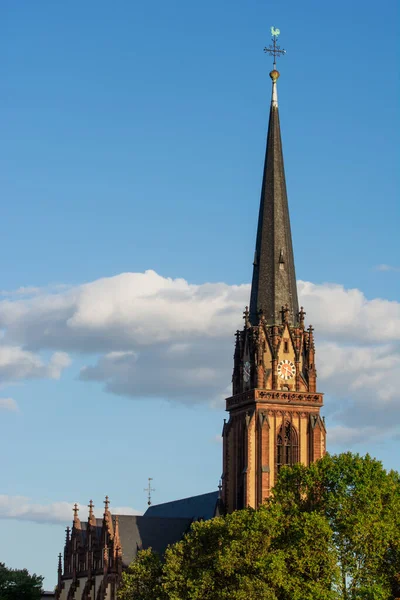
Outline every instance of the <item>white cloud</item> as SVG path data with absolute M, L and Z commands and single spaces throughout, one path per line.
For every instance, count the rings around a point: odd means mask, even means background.
M 8 397 L 6 398 L 0 398 L 0 410 L 7 410 L 13 412 L 19 412 L 19 410 L 18 406 L 16 402 L 13 398 Z
M 43 348 L 70 351 L 87 352 L 131 350 L 133 345 L 146 347 L 161 342 L 186 343 L 188 335 L 214 338 L 223 335 L 234 326 L 241 324 L 241 312 L 249 296 L 249 285 L 229 286 L 223 283 L 194 285 L 180 279 L 163 278 L 151 270 L 144 273 L 127 273 L 99 280 L 52 294 L 44 293 L 28 299 L 3 300 L 0 304 L 0 328 L 6 329 L 6 337 L 14 343 L 35 350 Z
M 396 272 L 400 272 L 400 267 L 393 266 L 386 264 L 380 264 L 375 267 L 375 270 L 385 272 L 392 271 Z
M 322 342 L 319 347 L 320 364 L 319 373 L 321 379 L 330 383 L 330 389 L 341 395 L 350 395 L 354 398 L 360 393 L 365 400 L 365 390 L 369 388 L 373 391 L 374 399 L 380 401 L 380 404 L 390 405 L 398 396 L 399 392 L 398 388 L 400 368 L 400 355 L 395 346 L 385 345 L 368 347 L 356 346 L 343 346 L 330 342 Z
M 85 381 L 101 381 L 105 383 L 106 390 L 115 394 L 136 397 L 155 397 L 182 402 L 212 402 L 223 398 L 220 393 L 225 389 L 231 366 L 231 354 L 228 340 L 213 340 L 211 344 L 208 339 L 196 337 L 186 344 L 186 351 L 177 354 L 175 347 L 171 352 L 170 344 L 164 342 L 142 348 L 137 352 L 113 352 L 101 356 L 93 366 L 86 366 L 81 370 L 80 378 Z
M 345 289 L 342 285 L 332 284 L 317 285 L 309 282 L 298 281 L 298 287 L 300 300 L 307 312 L 308 321 L 315 325 L 317 336 L 354 343 L 360 342 L 365 343 L 379 343 L 391 341 L 400 341 L 400 302 L 381 299 L 368 300 L 359 289 Z
M 365 442 L 367 440 L 372 440 L 376 441 L 382 438 L 383 434 L 381 430 L 375 427 L 350 427 L 341 425 L 337 425 L 329 428 L 327 440 L 328 450 L 330 446 L 344 446 L 348 448 L 351 448 L 361 442 Z
M 31 499 L 23 496 L 16 496 L 0 495 L 0 518 L 16 519 L 21 520 L 26 520 L 39 522 L 62 523 L 69 523 L 72 519 L 72 513 L 73 503 L 64 502 L 59 502 L 47 504 L 32 503 Z
M 55 352 L 50 358 L 46 364 L 43 359 L 36 353 L 26 350 L 19 346 L 13 346 L 4 344 L 0 346 L 0 382 L 6 382 L 24 379 L 43 378 L 57 379 L 60 377 L 62 370 L 70 364 L 70 357 L 64 352 Z
M 132 508 L 130 507 L 123 506 L 119 507 L 110 507 L 112 514 L 123 515 L 142 515 L 143 513 Z
M 46 504 L 34 503 L 29 497 L 19 496 L 0 495 L 0 518 L 23 520 L 38 522 L 72 524 L 73 507 L 74 503 L 63 501 Z M 140 512 L 130 507 L 110 507 L 112 514 L 140 515 Z M 79 515 L 82 520 L 86 520 L 88 516 L 88 510 L 86 504 L 77 504 L 80 510 Z M 102 518 L 103 514 L 103 509 L 97 514 L 95 509 L 95 514 L 98 518 Z
M 93 357 L 80 372 L 81 381 L 101 381 L 108 392 L 135 397 L 153 396 L 181 402 L 207 402 L 217 404 L 229 393 L 229 383 L 231 378 L 234 331 L 242 325 L 242 311 L 249 298 L 250 285 L 232 286 L 223 283 L 195 285 L 183 280 L 162 277 L 153 271 L 142 273 L 127 273 L 81 285 L 39 290 L 30 296 L 18 295 L 0 301 L 0 328 L 3 332 L 0 348 L 0 374 L 1 378 L 58 377 L 70 360 L 65 353 L 79 353 Z M 317 341 L 317 364 L 320 389 L 326 393 L 326 412 L 334 418 L 338 426 L 359 430 L 366 427 L 391 428 L 395 416 L 400 412 L 400 303 L 379 298 L 368 300 L 361 291 L 334 284 L 316 284 L 300 281 L 298 285 L 300 301 L 307 311 L 307 321 L 314 324 Z M 46 364 L 41 356 L 46 351 L 55 352 Z

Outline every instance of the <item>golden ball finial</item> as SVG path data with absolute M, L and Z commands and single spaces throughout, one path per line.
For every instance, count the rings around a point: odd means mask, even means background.
M 279 71 L 278 71 L 275 69 L 271 71 L 270 74 L 269 74 L 273 82 L 276 82 L 280 75 Z

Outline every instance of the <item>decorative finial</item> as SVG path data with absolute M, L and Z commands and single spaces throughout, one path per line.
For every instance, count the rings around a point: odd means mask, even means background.
M 151 492 L 154 492 L 155 490 L 155 489 L 151 487 L 151 481 L 154 479 L 150 477 L 148 479 L 148 484 L 147 488 L 144 488 L 144 491 L 147 492 L 148 502 L 147 501 L 148 506 L 150 506 L 152 502 L 151 499 Z
M 271 26 L 272 44 L 264 48 L 264 52 L 269 54 L 269 55 L 273 56 L 273 70 L 269 73 L 272 80 L 272 106 L 277 109 L 278 105 L 277 88 L 276 83 L 280 75 L 276 68 L 276 59 L 282 55 L 286 54 L 286 50 L 282 49 L 277 44 L 277 40 L 280 33 L 279 29 L 272 27 Z
M 81 529 L 81 525 L 80 520 L 78 515 L 79 509 L 78 505 L 79 504 L 75 503 L 73 509 L 73 515 L 74 513 L 73 522 L 73 529 Z
M 96 519 L 94 515 L 93 508 L 94 510 L 94 505 L 92 500 L 90 500 L 88 507 L 89 509 L 88 522 L 91 526 L 95 526 L 96 524 Z
M 105 512 L 107 512 L 108 511 L 110 502 L 109 499 L 108 495 L 106 495 L 105 500 L 103 502 L 105 506 Z
M 304 329 L 304 324 L 306 312 L 305 312 L 303 307 L 301 307 L 299 313 L 298 312 L 298 317 L 300 325 L 301 328 Z
M 289 306 L 286 302 L 285 306 L 284 306 L 281 307 L 282 321 L 284 323 L 288 323 L 289 321 L 289 317 L 290 311 Z
M 270 74 L 271 78 L 274 80 L 273 74 L 276 73 L 276 79 L 279 77 L 279 73 L 276 69 L 276 58 L 282 55 L 286 54 L 286 50 L 280 48 L 280 47 L 277 43 L 278 36 L 280 35 L 280 30 L 272 26 L 270 30 L 272 37 L 272 45 L 264 48 L 264 52 L 274 57 L 273 66 L 273 70 Z

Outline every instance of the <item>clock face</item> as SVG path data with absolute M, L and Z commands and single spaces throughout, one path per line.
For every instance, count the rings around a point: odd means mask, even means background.
M 246 383 L 249 381 L 250 377 L 250 365 L 249 361 L 247 361 L 244 363 L 243 374 L 243 378 Z
M 281 379 L 288 380 L 294 377 L 296 373 L 296 368 L 293 362 L 288 360 L 284 360 L 279 363 L 277 368 L 278 374 Z

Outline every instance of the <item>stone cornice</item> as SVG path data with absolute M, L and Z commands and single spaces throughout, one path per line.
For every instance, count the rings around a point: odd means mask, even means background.
M 226 409 L 227 411 L 250 404 L 257 403 L 266 405 L 271 404 L 306 406 L 314 406 L 320 408 L 323 404 L 323 394 L 311 392 L 285 391 L 280 391 L 260 389 L 252 389 L 252 390 L 239 394 L 233 396 L 226 399 Z

